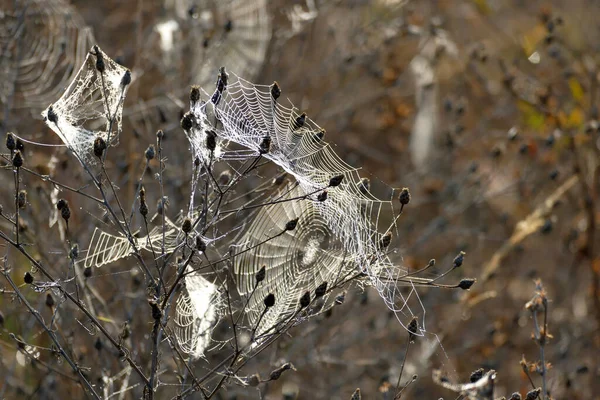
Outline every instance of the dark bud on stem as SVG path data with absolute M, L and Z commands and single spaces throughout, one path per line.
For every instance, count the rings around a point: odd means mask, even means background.
M 70 208 L 68 202 L 65 200 L 61 200 L 57 203 L 57 209 L 60 203 L 61 207 L 60 209 L 62 218 L 68 223 L 68 221 L 71 215 Z
M 145 152 L 145 156 L 148 161 L 154 159 L 155 155 L 155 149 L 154 145 L 149 145 Z
M 79 247 L 77 243 L 75 243 L 71 248 L 69 253 L 69 257 L 71 260 L 75 260 L 78 258 L 79 254 Z
M 97 58 L 96 63 L 96 68 L 100 73 L 104 73 L 105 69 L 106 69 L 105 64 L 103 57 L 103 56 L 97 45 L 94 46 L 94 51 Z
M 382 236 L 379 242 L 379 249 L 381 250 L 386 248 L 390 245 L 392 237 L 392 233 L 390 232 L 388 232 Z
M 525 400 L 534 400 L 538 398 L 541 392 L 541 388 L 537 388 L 530 391 L 526 394 Z
M 158 130 L 156 134 L 157 138 L 159 142 L 163 140 L 164 136 L 164 132 L 162 130 Z
M 270 293 L 265 297 L 264 302 L 265 307 L 268 308 L 273 307 L 275 303 L 275 298 L 274 294 Z
M 208 150 L 212 152 L 216 149 L 216 140 L 217 134 L 212 130 L 210 130 L 206 132 L 206 146 Z
M 299 218 L 297 218 L 287 222 L 285 226 L 285 231 L 293 231 L 296 227 L 298 223 Z
M 283 372 L 294 368 L 292 364 L 290 363 L 286 363 L 284 364 L 278 368 L 272 371 L 270 374 L 269 380 L 278 380 Z
M 261 282 L 265 279 L 266 275 L 266 265 L 263 265 L 259 271 L 255 274 L 256 284 L 260 283 Z
M 418 331 L 418 322 L 417 317 L 413 317 L 409 324 L 408 324 L 407 328 L 409 335 L 409 341 L 412 342 L 416 338 Z
M 294 129 L 298 129 L 304 126 L 306 119 L 306 113 L 302 113 L 299 117 L 297 117 L 294 123 Z
M 190 101 L 193 107 L 200 99 L 200 90 L 199 86 L 192 86 L 190 92 Z
M 200 252 L 205 252 L 207 247 L 207 246 L 203 239 L 199 236 L 197 236 L 196 239 L 196 249 Z
M 156 301 L 154 300 L 149 300 L 149 306 L 150 304 L 152 314 L 152 318 L 156 321 L 160 320 L 162 316 L 162 313 Z
M 146 204 L 145 200 L 140 199 L 140 202 L 139 211 L 142 216 L 145 217 L 147 216 L 149 210 L 148 209 L 147 202 Z
M 15 168 L 18 168 L 22 167 L 23 163 L 23 158 L 20 151 L 17 150 L 14 155 L 13 158 L 12 163 Z
M 105 140 L 101 137 L 100 136 L 95 139 L 93 147 L 93 150 L 96 157 L 100 158 L 104 155 L 103 154 L 107 147 Z
M 47 119 L 51 122 L 55 124 L 56 124 L 58 120 L 58 116 L 54 110 L 52 105 L 50 105 L 47 112 Z
M 327 290 L 328 283 L 326 282 L 324 282 L 318 286 L 315 290 L 315 297 L 318 298 L 322 297 L 326 294 Z
M 262 140 L 259 146 L 259 150 L 260 154 L 264 154 L 269 153 L 271 144 L 271 137 L 269 136 L 265 136 Z
M 46 299 L 45 303 L 47 307 L 51 308 L 55 305 L 55 301 L 51 293 L 47 293 Z
M 274 100 L 277 100 L 280 96 L 282 92 L 280 87 L 278 83 L 276 81 L 272 84 L 271 89 L 271 94 Z
M 362 400 L 361 391 L 358 387 L 352 395 L 351 400 Z
M 410 202 L 411 198 L 410 192 L 408 188 L 403 188 L 400 193 L 399 196 L 399 201 L 401 204 L 401 206 L 402 208 Z
M 126 70 L 121 80 L 121 86 L 125 87 L 131 83 L 131 72 L 130 70 Z
M 484 374 L 484 370 L 483 368 L 479 368 L 471 373 L 470 378 L 470 382 L 473 383 L 478 381 L 482 378 Z
M 193 117 L 191 113 L 190 112 L 186 112 L 188 113 L 185 113 L 180 122 L 181 127 L 186 131 L 189 131 L 193 126 Z
M 17 196 L 17 204 L 19 209 L 24 209 L 27 203 L 27 194 L 26 190 L 20 190 Z
M 313 140 L 316 143 L 318 143 L 322 141 L 324 137 L 326 132 L 325 129 L 321 129 L 319 132 L 314 135 Z
M 464 259 L 464 257 L 466 253 L 463 251 L 462 251 L 454 258 L 453 263 L 453 268 L 458 268 L 462 266 Z
M 260 383 L 260 376 L 257 374 L 253 374 L 247 378 L 247 382 L 249 386 L 253 387 L 257 387 Z
M 59 199 L 56 205 L 56 206 L 58 210 L 62 210 L 67 204 L 67 201 L 63 199 Z
M 340 174 L 331 178 L 329 182 L 329 187 L 336 187 L 340 185 L 344 178 L 344 175 Z
M 187 234 L 192 231 L 192 222 L 190 218 L 185 218 L 185 219 L 182 224 L 182 231 Z
M 300 307 L 303 308 L 307 307 L 310 303 L 311 299 L 310 298 L 310 292 L 307 291 L 301 296 L 300 301 Z
M 522 397 L 520 393 L 516 392 L 514 393 L 513 393 L 509 399 L 510 400 L 522 400 Z
M 13 133 L 9 132 L 6 137 L 6 146 L 8 150 L 13 151 L 16 149 L 16 141 L 15 137 Z
M 476 281 L 476 279 L 466 278 L 464 279 L 463 279 L 459 282 L 458 287 L 463 290 L 469 290 L 471 287 Z
M 327 191 L 322 191 L 324 192 L 319 193 L 317 197 L 317 199 L 319 202 L 323 202 L 327 199 L 328 195 Z
M 31 273 L 30 272 L 26 272 L 24 275 L 24 282 L 27 284 L 32 284 L 34 280 L 34 279 Z

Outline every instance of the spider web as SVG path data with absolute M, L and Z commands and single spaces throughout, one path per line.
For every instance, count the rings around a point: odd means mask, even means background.
M 122 129 L 122 117 L 123 103 L 131 78 L 129 71 L 112 60 L 98 47 L 94 46 L 87 55 L 83 64 L 76 75 L 59 100 L 49 106 L 42 113 L 45 122 L 59 137 L 68 148 L 72 151 L 83 165 L 94 164 L 93 145 L 96 138 L 101 137 L 107 142 L 116 140 Z M 96 68 L 99 57 L 103 60 L 105 69 L 102 73 Z
M 235 76 L 222 93 L 218 88 L 211 98 L 211 103 L 193 110 L 197 119 L 211 121 L 205 116 L 210 105 L 219 124 L 212 126 L 223 140 L 234 142 L 254 153 L 224 151 L 223 158 L 228 159 L 255 157 L 262 153 L 265 158 L 276 164 L 295 179 L 292 188 L 277 198 L 282 201 L 273 206 L 268 206 L 253 219 L 240 241 L 245 248 L 263 242 L 267 235 L 279 233 L 291 219 L 300 218 L 297 230 L 282 235 L 258 247 L 247 255 L 237 257 L 234 266 L 240 295 L 250 295 L 255 285 L 255 274 L 264 264 L 269 281 L 259 289 L 261 295 L 275 289 L 280 295 L 276 300 L 276 311 L 270 310 L 257 328 L 258 332 L 284 320 L 297 309 L 299 299 L 305 291 L 312 291 L 317 286 L 338 275 L 342 277 L 347 267 L 364 274 L 401 322 L 415 315 L 424 316 L 425 311 L 412 284 L 425 282 L 415 278 L 407 278 L 406 270 L 391 261 L 387 253 L 390 249 L 382 249 L 380 245 L 383 234 L 394 230 L 394 208 L 391 200 L 380 200 L 359 184 L 363 181 L 358 170 L 345 163 L 323 139 L 324 130 L 296 109 L 280 104 L 272 94 L 273 86 L 256 85 Z M 263 297 L 252 295 L 249 304 L 252 310 L 248 313 L 251 323 L 259 323 Z M 344 177 L 341 184 L 330 188 L 330 180 L 336 176 Z M 327 189 L 327 199 L 322 202 L 317 201 L 317 196 Z M 385 209 L 393 219 L 385 226 L 383 214 Z M 401 285 L 412 287 L 407 295 L 402 294 Z M 263 152 L 266 138 L 270 144 L 268 152 Z
M 7 108 L 24 108 L 41 110 L 53 100 L 59 97 L 65 86 L 74 78 L 76 66 L 82 63 L 93 40 L 92 32 L 68 3 L 61 0 L 19 0 L 3 2 L 0 20 L 0 51 L 3 55 L 0 59 L 0 102 L 5 104 Z

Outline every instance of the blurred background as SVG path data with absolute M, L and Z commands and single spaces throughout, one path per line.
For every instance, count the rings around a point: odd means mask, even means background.
M 539 359 L 539 349 L 531 337 L 533 324 L 524 304 L 534 295 L 534 279 L 541 278 L 549 299 L 548 324 L 553 337 L 546 348 L 549 388 L 554 399 L 600 399 L 600 264 L 597 227 L 598 215 L 598 45 L 600 4 L 592 1 L 450 0 L 429 1 L 371 0 L 324 1 L 314 0 L 156 0 L 116 1 L 0 0 L 0 95 L 2 135 L 9 130 L 34 142 L 60 143 L 41 121 L 40 111 L 59 97 L 95 43 L 111 57 L 132 70 L 133 81 L 124 105 L 124 127 L 115 167 L 121 191 L 130 204 L 134 196 L 142 153 L 160 128 L 166 133 L 165 150 L 173 168 L 166 171 L 174 191 L 182 196 L 187 184 L 178 151 L 187 144 L 178 122 L 187 109 L 189 86 L 195 83 L 211 93 L 219 66 L 252 82 L 266 84 L 278 81 L 284 97 L 327 130 L 327 139 L 350 165 L 364 167 L 365 174 L 394 187 L 410 187 L 412 200 L 399 222 L 402 258 L 409 271 L 424 267 L 432 257 L 438 261 L 431 277 L 449 268 L 458 251 L 466 251 L 465 265 L 446 279 L 452 284 L 465 277 L 479 279 L 471 290 L 421 290 L 420 296 L 427 313 L 427 336 L 417 339 L 404 366 L 404 379 L 419 375 L 402 397 L 420 399 L 453 398 L 457 395 L 432 383 L 432 369 L 442 369 L 452 381 L 465 382 L 477 367 L 498 371 L 496 397 L 532 388 L 518 361 Z M 224 399 L 348 399 L 358 386 L 366 399 L 391 398 L 402 362 L 407 335 L 376 294 L 370 290 L 350 292 L 344 305 L 297 328 L 246 366 L 244 372 L 267 374 L 283 360 L 292 362 L 298 370 L 257 388 L 231 387 L 219 395 Z M 17 398 L 35 398 L 36 394 L 10 380 L 28 375 L 13 364 L 15 348 L 6 332 L 25 329 L 24 316 L 5 293 L 0 298 L 6 324 L 0 336 L 2 354 L 0 390 Z M 76 182 L 79 173 L 69 168 L 75 159 L 57 163 L 66 150 L 27 144 L 27 158 L 41 174 L 61 171 Z M 91 233 L 82 211 L 77 234 L 87 241 Z M 2 203 L 14 202 L 11 185 L 0 185 Z M 1 182 L 10 182 L 9 172 L 4 172 Z M 35 206 L 50 214 L 41 200 Z M 198 369 L 209 366 L 201 359 Z

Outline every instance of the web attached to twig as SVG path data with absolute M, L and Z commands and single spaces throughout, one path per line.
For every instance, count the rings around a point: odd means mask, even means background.
M 130 71 L 113 61 L 98 47 L 94 46 L 87 55 L 86 59 L 74 79 L 64 92 L 60 99 L 46 108 L 42 113 L 45 122 L 60 138 L 67 147 L 72 151 L 82 164 L 89 165 L 94 163 L 94 141 L 100 136 L 108 145 L 117 139 L 122 129 L 122 115 L 123 103 L 131 78 Z
M 176 313 L 173 322 L 175 326 L 174 332 L 181 348 L 194 359 L 202 357 L 211 339 L 211 333 L 214 326 L 217 323 L 221 306 L 221 297 L 216 285 L 210 282 L 197 272 L 188 274 L 185 278 L 185 290 L 179 295 L 176 305 Z M 191 267 L 188 267 L 187 272 L 192 272 Z
M 278 100 L 279 86 L 255 85 L 236 76 L 214 91 L 209 104 L 194 110 L 196 118 L 212 121 L 205 115 L 210 106 L 218 123 L 209 128 L 215 130 L 219 138 L 236 143 L 255 152 L 245 157 L 255 157 L 260 154 L 280 167 L 293 178 L 292 188 L 279 196 L 277 205 L 267 206 L 254 218 L 240 240 L 239 250 L 255 247 L 249 254 L 237 257 L 234 264 L 240 295 L 251 296 L 249 317 L 252 323 L 257 323 L 263 313 L 260 309 L 263 298 L 252 294 L 256 272 L 264 265 L 270 281 L 259 289 L 261 295 L 274 289 L 281 295 L 276 300 L 276 310 L 268 310 L 272 315 L 261 320 L 257 332 L 268 328 L 268 324 L 284 320 L 293 313 L 302 294 L 325 282 L 331 287 L 335 275 L 342 276 L 348 268 L 367 279 L 376 289 L 402 323 L 414 315 L 424 316 L 425 312 L 412 284 L 426 282 L 409 276 L 402 266 L 392 263 L 388 255 L 389 249 L 381 244 L 386 234 L 391 234 L 395 227 L 394 208 L 391 200 L 381 200 L 373 196 L 358 170 L 345 163 L 324 139 L 325 131 L 295 108 L 282 105 Z M 299 218 L 297 230 L 287 232 L 259 246 L 266 238 L 280 234 L 287 223 L 294 218 Z M 407 285 L 412 289 L 405 295 L 401 287 Z M 325 191 L 326 200 L 319 200 Z M 390 215 L 392 221 L 383 222 Z M 227 158 L 228 154 L 225 150 L 222 157 Z

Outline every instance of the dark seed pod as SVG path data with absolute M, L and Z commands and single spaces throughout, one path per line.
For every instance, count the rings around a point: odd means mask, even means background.
M 265 279 L 266 275 L 266 265 L 263 265 L 261 268 L 255 275 L 256 282 L 257 284 L 261 282 Z
M 149 210 L 148 209 L 147 203 L 144 201 L 140 201 L 139 211 L 142 216 L 145 217 L 147 216 Z
M 478 381 L 482 378 L 484 374 L 484 370 L 483 368 L 479 368 L 471 373 L 470 378 L 470 382 L 473 383 Z
M 125 87 L 131 83 L 131 72 L 130 70 L 126 70 L 121 80 L 121 86 Z
M 328 192 L 326 191 L 322 191 L 324 192 L 319 193 L 317 197 L 317 200 L 320 202 L 324 202 L 328 197 Z
M 192 86 L 190 92 L 190 101 L 193 107 L 200 99 L 200 90 L 199 86 Z
M 271 137 L 269 136 L 264 136 L 259 146 L 259 150 L 260 154 L 264 154 L 269 153 L 271 145 Z
M 318 133 L 315 134 L 313 138 L 313 142 L 318 143 L 322 141 L 324 137 L 326 132 L 325 129 L 321 129 Z
M 539 396 L 541 392 L 541 388 L 537 388 L 530 391 L 526 394 L 525 400 L 534 400 L 539 397 Z
M 264 300 L 264 304 L 266 308 L 270 308 L 270 307 L 274 306 L 275 302 L 275 298 L 274 294 L 271 293 L 267 295 Z
M 151 310 L 152 318 L 156 321 L 160 320 L 162 316 L 162 313 L 156 301 L 154 300 L 149 300 L 149 304 L 151 308 Z
M 272 371 L 270 374 L 269 380 L 278 380 L 283 372 L 293 368 L 292 364 L 290 363 L 286 363 L 284 364 L 278 368 Z
M 159 142 L 163 140 L 164 136 L 164 132 L 162 130 L 158 130 L 156 134 L 157 138 Z
M 17 138 L 16 143 L 16 149 L 22 152 L 23 154 L 24 150 L 24 146 L 25 148 L 23 141 L 21 139 Z
M 386 233 L 381 237 L 381 238 L 379 242 L 379 249 L 381 250 L 386 248 L 390 245 L 392 237 L 392 235 L 391 231 Z
M 51 122 L 56 124 L 58 120 L 58 116 L 54 110 L 52 105 L 50 105 L 47 112 L 47 119 Z
M 247 378 L 247 382 L 249 386 L 253 387 L 257 387 L 260 383 L 260 376 L 257 374 L 253 374 Z
M 205 252 L 207 247 L 207 246 L 203 239 L 199 236 L 197 236 L 196 239 L 196 249 L 200 252 Z
M 190 218 L 185 218 L 182 224 L 182 231 L 187 234 L 192 231 L 192 222 Z
M 418 321 L 417 317 L 413 317 L 409 324 L 408 323 L 407 329 L 409 333 L 409 339 L 411 343 L 415 338 L 418 332 Z
M 13 151 L 16 149 L 16 141 L 15 137 L 13 133 L 9 132 L 6 137 L 6 141 L 5 143 L 8 150 Z
M 295 229 L 298 223 L 298 218 L 291 220 L 286 223 L 285 228 L 286 231 L 291 231 Z
M 297 117 L 294 123 L 293 127 L 294 129 L 298 129 L 304 126 L 306 119 L 306 113 L 302 113 L 299 117 Z
M 277 100 L 280 96 L 282 92 L 280 87 L 278 83 L 276 81 L 272 84 L 271 89 L 271 94 L 274 100 Z
M 67 201 L 63 199 L 59 199 L 56 205 L 56 206 L 58 210 L 62 210 L 67 204 Z
M 514 393 L 513 393 L 509 399 L 510 400 L 522 400 L 521 394 L 517 392 L 516 392 Z
M 84 277 L 87 278 L 91 277 L 92 275 L 92 268 L 90 267 L 86 267 L 84 270 Z
M 69 253 L 69 257 L 71 260 L 75 260 L 78 258 L 79 254 L 79 247 L 77 243 L 75 243 L 71 248 Z
M 46 299 L 45 303 L 47 307 L 51 308 L 55 305 L 55 301 L 51 293 L 47 293 Z
M 322 297 L 326 294 L 327 290 L 328 283 L 326 282 L 324 282 L 318 286 L 315 290 L 315 297 L 318 298 Z
M 103 57 L 103 56 L 97 45 L 95 45 L 93 49 L 94 49 L 95 54 L 93 54 L 97 57 L 96 62 L 96 68 L 100 73 L 104 73 L 105 69 L 106 69 L 105 64 Z
M 101 158 L 103 155 L 107 147 L 107 145 L 105 141 L 102 137 L 98 136 L 95 140 L 93 146 L 93 150 L 96 157 Z
M 310 298 L 310 292 L 307 291 L 301 296 L 300 301 L 300 307 L 303 308 L 307 307 L 310 303 L 311 299 Z
M 463 279 L 459 282 L 458 287 L 463 290 L 469 290 L 476 281 L 476 279 L 466 278 L 464 279 Z
M 465 254 L 467 254 L 463 251 L 462 251 L 454 258 L 453 263 L 453 268 L 459 268 L 463 263 Z
M 357 388 L 353 394 L 352 393 L 351 400 L 362 400 L 361 392 L 360 388 Z
M 19 209 L 24 209 L 27 203 L 27 194 L 26 190 L 20 190 L 17 196 L 17 204 Z
M 17 150 L 14 155 L 12 161 L 13 166 L 16 168 L 18 168 L 22 167 L 23 163 L 23 158 L 20 151 L 18 150 Z
M 214 131 L 210 130 L 206 132 L 206 146 L 208 150 L 212 152 L 216 149 L 216 141 L 217 135 Z
M 340 185 L 344 178 L 344 175 L 340 174 L 331 178 L 329 182 L 329 187 L 336 187 Z
M 193 126 L 193 115 L 190 113 L 192 112 L 188 112 L 183 115 L 183 116 L 180 122 L 181 127 L 186 131 L 189 131 Z
M 403 188 L 400 193 L 399 196 L 399 202 L 401 203 L 402 207 L 410 203 L 411 197 L 410 192 L 408 188 Z
M 27 284 L 32 284 L 34 280 L 34 279 L 31 273 L 30 272 L 26 272 L 24 275 L 24 282 Z
M 70 209 L 67 201 L 64 201 L 64 204 L 60 210 L 61 212 L 61 216 L 67 223 L 71 215 Z
M 155 155 L 155 149 L 154 145 L 149 145 L 145 152 L 145 156 L 148 161 L 154 159 Z

